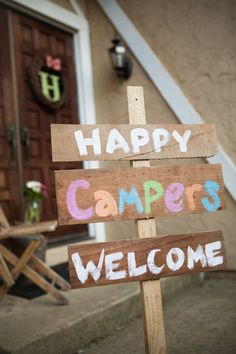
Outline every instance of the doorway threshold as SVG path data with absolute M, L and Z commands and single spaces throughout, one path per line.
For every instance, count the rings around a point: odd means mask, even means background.
M 46 251 L 46 262 L 49 266 L 53 266 L 67 262 L 68 262 L 68 259 L 67 246 L 72 244 L 85 243 L 90 243 L 95 242 L 96 239 L 93 237 L 88 237 L 82 238 L 81 236 L 77 237 L 71 238 L 59 243 L 58 242 L 50 243 L 49 246 Z
M 47 240 L 47 246 L 48 248 L 52 248 L 57 247 L 63 245 L 68 245 L 72 243 L 94 239 L 93 237 L 89 236 L 88 232 L 82 232 L 84 233 L 79 232 L 81 233 L 76 233 L 63 235 L 59 236 L 56 238 L 50 238 L 50 236 Z

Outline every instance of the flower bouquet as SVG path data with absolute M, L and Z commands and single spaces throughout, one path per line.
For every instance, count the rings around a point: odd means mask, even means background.
M 36 181 L 28 181 L 24 190 L 24 195 L 28 200 L 28 205 L 25 212 L 25 220 L 23 220 L 27 223 L 39 222 L 40 220 L 40 202 L 47 197 L 48 193 L 46 185 L 40 182 Z

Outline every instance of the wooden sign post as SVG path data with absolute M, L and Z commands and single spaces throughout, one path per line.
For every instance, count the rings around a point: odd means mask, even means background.
M 160 280 L 152 281 L 151 280 L 140 283 L 141 296 L 143 305 L 144 330 L 146 353 L 151 354 L 157 353 L 159 354 L 166 353 L 166 347 L 164 326 Z M 143 87 L 128 87 L 127 90 L 128 101 L 129 123 L 131 124 L 146 124 L 146 119 L 144 102 Z M 138 238 L 156 237 L 156 223 L 154 218 L 136 221 L 136 229 Z M 150 167 L 150 161 L 132 161 L 131 164 L 134 167 Z
M 157 237 L 155 217 L 217 211 L 225 208 L 224 186 L 221 166 L 204 164 L 150 167 L 149 159 L 207 157 L 215 154 L 217 145 L 214 125 L 146 125 L 143 91 L 142 87 L 128 87 L 128 99 L 129 125 L 105 126 L 51 125 L 52 149 L 53 161 L 102 160 L 131 160 L 131 168 L 88 170 L 68 170 L 55 172 L 57 201 L 60 225 L 78 224 L 90 222 L 112 221 L 132 219 L 136 221 L 136 235 L 138 239 L 72 246 L 68 247 L 70 275 L 72 288 L 79 288 L 135 281 L 140 281 L 145 334 L 146 350 L 147 354 L 165 354 L 166 348 L 161 293 L 160 278 L 189 273 L 224 269 L 226 265 L 223 236 L 220 230 Z

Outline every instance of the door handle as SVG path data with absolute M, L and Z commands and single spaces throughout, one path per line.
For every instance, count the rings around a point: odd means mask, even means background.
M 7 138 L 7 143 L 10 144 L 11 148 L 10 166 L 15 167 L 16 165 L 16 151 L 17 147 L 16 136 L 16 131 L 15 126 L 9 126 L 7 129 L 6 140 Z
M 25 149 L 25 164 L 28 165 L 30 158 L 30 143 L 29 132 L 28 128 L 23 126 L 24 127 L 20 127 L 20 134 L 21 144 L 24 145 Z

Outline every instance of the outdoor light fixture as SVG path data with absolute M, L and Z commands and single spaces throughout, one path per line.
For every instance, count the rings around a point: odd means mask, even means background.
M 125 80 L 129 79 L 132 73 L 132 64 L 131 59 L 127 56 L 125 47 L 122 43 L 120 39 L 116 37 L 112 41 L 113 45 L 109 50 L 110 57 L 115 70 L 116 70 L 117 74 L 118 77 Z

